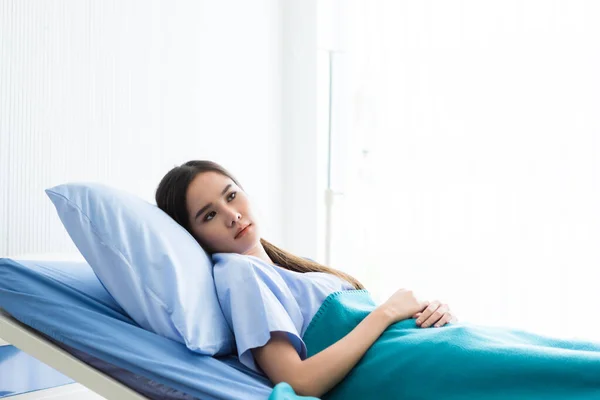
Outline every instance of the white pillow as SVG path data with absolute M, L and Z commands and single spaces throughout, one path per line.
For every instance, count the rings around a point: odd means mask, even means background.
M 155 205 L 151 204 L 132 194 L 97 183 L 68 183 L 44 190 L 52 201 L 64 226 L 77 247 L 106 289 L 126 312 L 143 328 L 185 344 L 190 350 L 207 355 L 230 354 L 234 348 L 234 339 L 220 308 L 217 297 L 212 272 L 212 262 L 209 256 L 186 230 Z

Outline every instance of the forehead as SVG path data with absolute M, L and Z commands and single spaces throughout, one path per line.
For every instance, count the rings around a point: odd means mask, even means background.
M 201 173 L 196 176 L 189 185 L 186 195 L 188 206 L 203 206 L 209 202 L 217 199 L 226 185 L 230 183 L 234 186 L 235 184 L 230 178 L 218 173 L 210 171 Z

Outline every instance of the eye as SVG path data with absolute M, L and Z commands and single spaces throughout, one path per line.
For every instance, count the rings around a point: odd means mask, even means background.
M 212 214 L 216 212 L 213 211 L 211 212 L 210 212 L 207 214 L 206 215 L 204 219 L 207 222 L 211 220 L 213 218 L 209 219 L 207 218 Z
M 236 191 L 234 191 L 230 193 L 228 197 L 228 200 L 231 201 L 236 198 Z M 204 221 L 208 222 L 209 221 L 213 219 L 215 217 L 208 219 L 208 217 L 212 214 L 216 212 L 212 211 L 208 213 L 207 213 L 204 219 Z

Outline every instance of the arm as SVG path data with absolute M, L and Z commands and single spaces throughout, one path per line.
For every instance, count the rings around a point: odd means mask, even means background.
M 270 340 L 265 346 L 252 349 L 253 356 L 258 364 L 274 384 L 284 381 L 290 384 L 299 395 L 319 397 L 328 391 L 343 379 L 358 362 L 369 348 L 385 330 L 389 325 L 397 320 L 392 311 L 385 307 L 380 306 L 372 312 L 349 333 L 337 342 L 320 352 L 305 360 L 301 360 L 298 354 L 283 332 L 273 332 Z

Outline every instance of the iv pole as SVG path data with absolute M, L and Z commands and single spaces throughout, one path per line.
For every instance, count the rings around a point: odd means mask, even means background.
M 325 191 L 325 265 L 331 265 L 332 259 L 332 229 L 333 215 L 332 210 L 335 196 L 345 195 L 344 193 L 334 191 L 332 187 L 332 170 L 333 126 L 334 84 L 338 85 L 338 81 L 334 81 L 334 57 L 338 54 L 344 53 L 346 49 L 348 14 L 348 8 L 346 3 L 342 0 L 325 0 L 318 2 L 318 11 L 323 17 L 324 24 L 319 31 L 320 42 L 327 48 L 329 69 L 328 112 L 328 138 L 327 161 L 327 187 Z
M 333 200 L 335 195 L 343 195 L 343 192 L 334 192 L 331 185 L 332 133 L 332 115 L 333 93 L 333 59 L 334 51 L 330 50 L 328 51 L 329 61 L 329 72 L 328 115 L 328 141 L 327 164 L 327 187 L 325 191 L 325 211 L 326 215 L 325 238 L 325 265 L 330 265 L 331 261 L 332 212 Z

